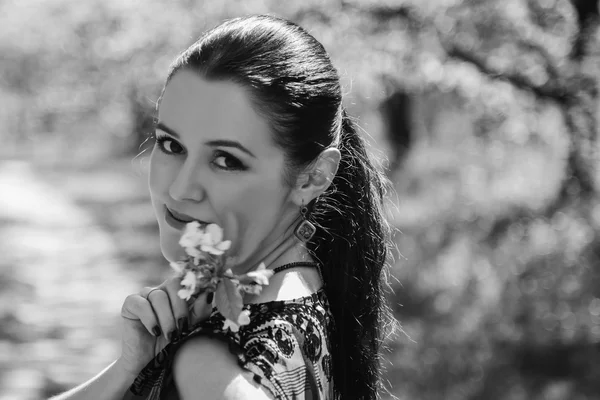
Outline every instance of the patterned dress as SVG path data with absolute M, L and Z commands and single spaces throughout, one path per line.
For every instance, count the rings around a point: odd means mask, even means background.
M 140 373 L 126 394 L 124 400 L 144 399 L 149 400 L 179 399 L 172 375 L 172 365 L 175 353 L 180 346 L 192 337 L 203 335 L 226 341 L 229 345 L 229 349 L 236 357 L 240 366 L 253 374 L 254 380 L 262 385 L 275 399 L 306 400 L 313 399 L 328 400 L 332 399 L 331 364 L 329 333 L 333 322 L 324 290 L 322 289 L 312 295 L 293 300 L 275 301 L 245 305 L 244 309 L 250 310 L 250 324 L 242 327 L 235 333 L 228 329 L 223 329 L 225 318 L 214 308 L 208 319 L 192 327 L 190 331 L 167 345 Z

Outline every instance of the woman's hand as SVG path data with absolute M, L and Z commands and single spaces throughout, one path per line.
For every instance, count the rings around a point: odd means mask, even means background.
M 147 287 L 138 293 L 130 295 L 125 299 L 121 312 L 123 318 L 122 341 L 121 355 L 117 361 L 124 370 L 135 377 L 147 363 L 169 342 L 188 330 L 190 326 L 207 318 L 210 314 L 212 307 L 207 301 L 207 292 L 200 294 L 193 304 L 193 308 L 189 309 L 185 300 L 178 297 L 177 293 L 181 288 L 180 282 L 182 278 L 174 277 L 153 288 Z

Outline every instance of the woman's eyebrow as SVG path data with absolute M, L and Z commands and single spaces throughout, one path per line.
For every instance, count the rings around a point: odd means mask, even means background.
M 221 147 L 231 147 L 236 148 L 255 158 L 257 157 L 253 154 L 253 153 L 238 142 L 231 140 L 219 139 L 217 140 L 213 140 L 205 142 L 206 145 L 216 147 L 220 146 Z
M 253 157 L 253 158 L 257 158 L 254 154 L 237 141 L 221 139 L 215 139 L 217 140 L 206 141 L 205 144 L 212 147 L 231 147 L 236 148 Z M 180 135 L 170 128 L 165 125 L 164 123 L 159 121 L 156 125 L 156 129 L 161 130 L 176 138 L 180 138 Z
M 181 137 L 175 132 L 175 131 L 168 127 L 162 122 L 159 121 L 156 125 L 156 129 L 162 130 L 163 131 L 169 134 L 174 137 L 179 138 Z

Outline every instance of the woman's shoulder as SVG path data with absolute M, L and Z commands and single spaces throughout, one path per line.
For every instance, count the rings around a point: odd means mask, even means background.
M 197 398 L 198 393 L 202 393 L 205 398 L 220 398 L 228 400 L 261 399 L 272 399 L 259 383 L 252 379 L 252 374 L 240 368 L 234 359 L 227 352 L 225 343 L 201 336 L 185 342 L 177 353 L 173 363 L 173 375 L 179 398 L 183 400 Z
M 324 289 L 312 294 L 295 299 L 270 301 L 262 303 L 249 304 L 245 306 L 250 312 L 250 324 L 240 327 L 238 333 L 223 329 L 220 334 L 199 335 L 189 339 L 179 350 L 178 361 L 173 365 L 176 381 L 189 373 L 198 374 L 198 368 L 212 368 L 207 376 L 219 383 L 220 369 L 244 371 L 237 379 L 243 384 L 256 384 L 265 389 L 275 398 L 285 398 L 291 394 L 302 396 L 307 386 L 320 391 L 327 390 L 331 376 L 331 362 L 329 334 L 332 322 Z M 213 329 L 222 325 L 222 315 L 215 313 L 211 316 Z M 207 359 L 211 360 L 210 364 L 203 364 Z

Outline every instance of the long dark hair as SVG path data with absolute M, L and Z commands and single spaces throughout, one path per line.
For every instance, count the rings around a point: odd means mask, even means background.
M 376 399 L 380 375 L 380 355 L 384 328 L 389 315 L 383 292 L 390 233 L 384 217 L 383 202 L 387 186 L 385 177 L 368 158 L 364 140 L 343 108 L 339 76 L 323 46 L 313 37 L 294 23 L 274 17 L 261 15 L 230 20 L 209 31 L 179 56 L 171 66 L 167 82 L 180 69 L 189 68 L 207 79 L 233 81 L 246 88 L 257 111 L 270 122 L 275 141 L 286 153 L 286 181 L 291 184 L 299 172 L 313 161 L 328 147 L 338 147 L 342 155 L 338 172 L 329 189 L 311 204 L 311 219 L 320 229 L 307 247 L 323 266 L 322 273 L 334 321 L 331 340 L 333 381 L 336 397 L 344 399 Z

